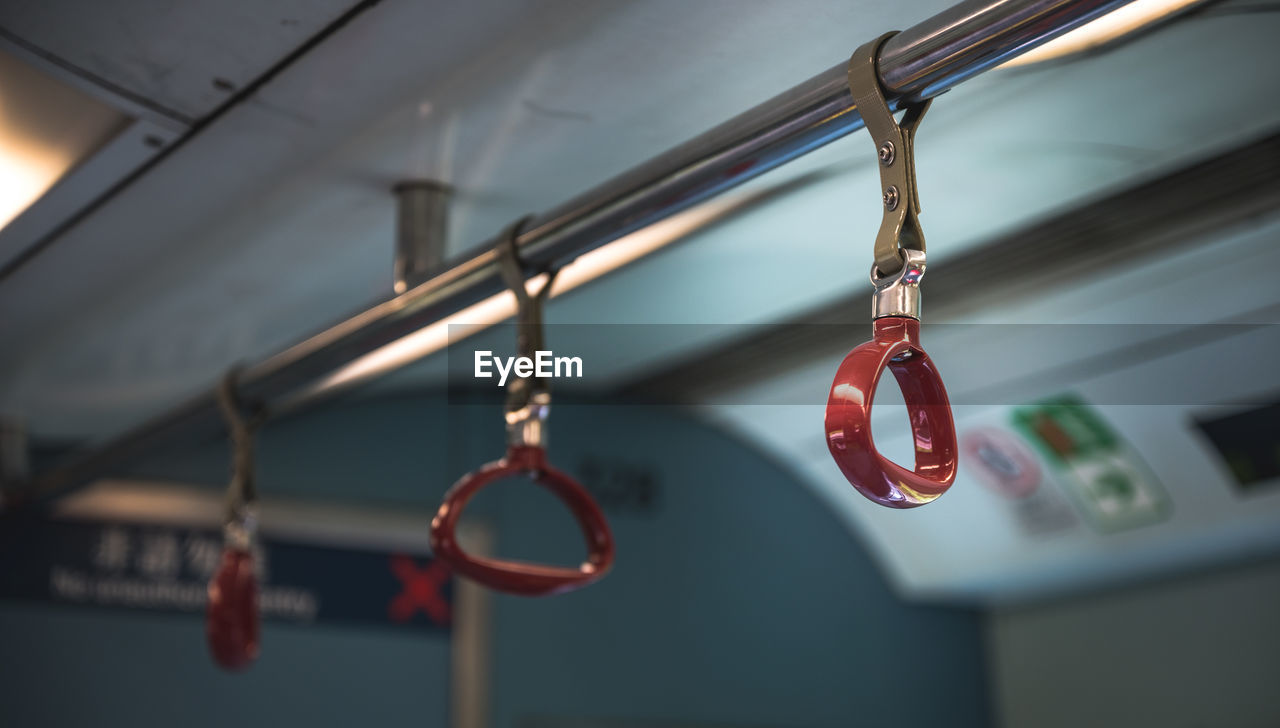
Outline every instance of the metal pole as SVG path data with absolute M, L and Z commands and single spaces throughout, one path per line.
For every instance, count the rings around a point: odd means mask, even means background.
M 27 434 L 22 422 L 0 416 L 0 504 L 17 503 L 25 501 L 31 495 L 28 491 L 30 481 Z
M 538 217 L 525 227 L 518 241 L 520 257 L 532 266 L 563 265 L 582 254 L 696 204 L 861 128 L 862 123 L 848 89 L 846 60 L 831 69 Z M 1130 0 L 967 0 L 887 40 L 879 60 L 880 77 L 893 108 L 904 99 L 930 99 L 967 79 L 1123 5 Z M 369 352 L 504 290 L 494 251 L 496 239 L 477 245 L 477 252 L 406 292 L 361 312 L 243 371 L 239 382 L 243 397 L 270 403 L 289 400 L 291 405 L 333 393 L 314 386 L 323 377 Z M 35 492 L 47 497 L 83 485 L 175 444 L 218 432 L 221 425 L 214 389 L 113 440 L 89 450 L 36 477 Z
M 408 180 L 396 184 L 393 191 L 397 199 L 397 237 L 396 254 L 393 271 L 395 293 L 400 294 L 425 281 L 442 268 L 447 236 L 448 209 L 451 191 L 448 185 L 430 180 Z

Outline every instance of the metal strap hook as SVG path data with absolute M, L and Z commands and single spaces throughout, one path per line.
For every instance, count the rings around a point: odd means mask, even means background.
M 907 105 L 901 123 L 895 120 L 879 81 L 878 60 L 880 49 L 886 41 L 898 32 L 894 30 L 858 48 L 851 57 L 848 70 L 848 82 L 859 113 L 876 146 L 883 192 L 884 219 L 875 243 L 874 254 L 873 280 L 898 272 L 906 261 L 904 251 L 918 251 L 920 265 L 924 263 L 925 241 L 918 217 L 921 210 L 915 171 L 914 150 L 914 135 L 932 100 Z
M 544 304 L 553 286 L 558 270 L 546 270 L 547 279 L 535 294 L 530 294 L 526 285 L 526 267 L 518 252 L 518 238 L 521 230 L 530 218 L 524 217 L 509 226 L 502 236 L 496 250 L 501 276 L 517 299 L 517 356 L 533 359 L 545 347 L 543 316 Z M 519 377 L 509 386 L 506 407 L 506 416 L 510 445 L 542 446 L 545 439 L 545 423 L 550 404 L 550 383 L 536 374 L 527 378 Z
M 895 121 L 879 82 L 877 63 L 880 47 L 895 33 L 889 33 L 859 48 L 851 58 L 848 73 L 850 90 L 876 146 L 883 189 L 884 219 L 877 235 L 870 277 L 875 289 L 873 300 L 873 340 L 855 347 L 841 363 L 830 390 L 824 425 L 829 450 L 842 473 L 856 489 L 873 501 L 892 508 L 910 508 L 929 503 L 947 490 L 954 481 L 957 465 L 957 439 L 947 393 L 936 367 L 920 344 L 920 283 L 925 270 L 925 242 L 918 218 L 920 210 L 914 164 L 914 134 L 930 102 L 908 105 L 901 124 Z M 902 392 L 907 407 L 915 448 L 915 467 L 907 469 L 878 453 L 870 428 L 872 403 L 883 371 L 891 370 Z
M 253 554 L 257 531 L 253 441 L 255 433 L 267 416 L 262 406 L 245 407 L 237 390 L 238 369 L 232 368 L 223 379 L 218 390 L 219 405 L 226 419 L 233 447 L 233 467 L 228 492 L 223 554 L 218 568 L 209 584 L 206 611 L 206 637 L 211 656 L 218 665 L 229 671 L 243 670 L 253 663 L 260 651 L 260 624 L 257 575 Z
M 226 520 L 229 538 L 237 536 L 236 540 L 251 538 L 251 534 L 231 534 L 232 530 L 252 530 L 252 508 L 257 499 L 255 476 L 255 457 L 254 436 L 266 418 L 266 409 L 259 404 L 246 406 L 239 395 L 237 383 L 240 373 L 238 368 L 232 368 L 221 381 L 218 392 L 218 402 L 227 423 L 233 451 L 232 474 L 228 489 Z

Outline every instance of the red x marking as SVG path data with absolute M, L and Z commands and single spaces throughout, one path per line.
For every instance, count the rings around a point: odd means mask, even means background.
M 438 623 L 445 624 L 449 622 L 451 614 L 450 605 L 440 592 L 440 588 L 447 583 L 451 575 L 447 567 L 442 561 L 434 560 L 423 569 L 419 569 L 414 559 L 408 555 L 399 554 L 391 557 L 390 569 L 403 586 L 403 590 L 389 604 L 389 616 L 396 622 L 409 622 L 419 610 Z

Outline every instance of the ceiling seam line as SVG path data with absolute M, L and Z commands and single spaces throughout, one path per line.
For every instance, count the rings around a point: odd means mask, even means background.
M 55 53 L 29 41 L 0 25 L 0 38 L 65 71 L 109 93 L 185 127 L 192 127 L 198 121 L 194 118 L 156 102 L 142 94 L 131 90 L 104 77 L 94 73 L 61 57 Z
M 304 56 L 367 10 L 379 4 L 382 0 L 362 0 L 301 44 L 257 78 L 236 92 L 226 101 L 207 115 L 194 122 L 184 134 L 78 210 L 63 222 L 15 255 L 0 268 L 0 285 L 12 277 L 69 232 L 166 159 L 234 108 L 242 104 Z

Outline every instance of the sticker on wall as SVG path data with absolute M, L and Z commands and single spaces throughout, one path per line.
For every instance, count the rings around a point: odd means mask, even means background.
M 1044 486 L 1044 474 L 1034 452 L 1013 433 L 995 427 L 979 427 L 965 431 L 960 438 L 963 457 L 962 465 L 990 490 L 1001 496 L 1009 504 L 1010 512 L 1024 534 L 1034 536 L 1056 533 L 1078 526 L 1078 517 L 1057 489 Z
M 1103 532 L 1112 532 L 1144 526 L 1164 520 L 1172 510 L 1171 501 L 1145 462 L 1098 414 L 1095 408 L 1076 396 L 1068 395 L 1033 405 L 1015 408 L 1012 415 L 1015 425 L 1044 454 L 1063 480 L 1063 484 L 1094 527 Z

